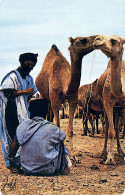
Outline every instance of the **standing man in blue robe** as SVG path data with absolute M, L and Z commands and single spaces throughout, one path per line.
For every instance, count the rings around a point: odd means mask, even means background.
M 37 62 L 37 60 L 38 54 L 30 53 L 25 53 L 20 55 L 19 59 L 20 65 L 17 69 L 12 71 L 6 75 L 3 79 L 1 83 L 0 90 L 0 137 L 2 145 L 2 148 L 6 166 L 11 169 L 11 167 L 16 166 L 20 166 L 19 154 L 15 158 L 15 156 L 12 151 L 13 151 L 13 148 L 16 141 L 16 129 L 17 127 L 24 119 L 29 117 L 28 105 L 28 101 L 31 97 L 31 96 L 37 92 L 37 90 L 33 80 L 32 76 L 29 75 L 31 71 L 35 66 Z

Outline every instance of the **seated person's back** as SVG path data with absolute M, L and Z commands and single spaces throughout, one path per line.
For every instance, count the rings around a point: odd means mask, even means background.
M 41 175 L 52 175 L 56 173 L 62 174 L 67 167 L 68 162 L 67 158 L 69 154 L 66 148 L 63 143 L 65 139 L 65 133 L 59 128 L 52 123 L 49 122 L 44 119 L 45 118 L 48 111 L 48 109 L 47 100 L 43 99 L 36 99 L 38 100 L 34 100 L 30 101 L 29 109 L 30 113 L 30 119 L 26 119 L 18 126 L 17 131 L 17 137 L 18 141 L 21 146 L 20 156 L 22 169 L 26 174 Z

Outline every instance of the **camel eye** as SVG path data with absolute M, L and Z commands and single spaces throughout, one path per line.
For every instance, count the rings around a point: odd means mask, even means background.
M 98 37 L 94 39 L 96 40 L 94 41 L 98 41 L 102 40 Z
M 112 39 L 111 40 L 111 44 L 114 45 L 116 44 L 116 40 Z
M 87 38 L 83 38 L 85 39 L 81 39 L 80 41 L 82 44 L 86 44 L 87 42 Z

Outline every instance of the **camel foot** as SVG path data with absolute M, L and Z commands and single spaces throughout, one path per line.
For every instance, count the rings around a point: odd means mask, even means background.
M 96 158 L 102 158 L 100 154 L 101 153 L 97 153 L 97 154 L 93 156 Z
M 114 159 L 114 157 L 113 153 L 109 152 L 108 151 L 107 160 L 105 161 L 105 165 L 115 165 L 116 163 Z
M 67 134 L 66 136 L 66 142 L 69 142 L 70 140 L 69 136 Z
M 72 163 L 76 168 L 77 164 L 81 164 L 82 154 L 81 153 L 77 153 L 71 156 L 70 157 Z
M 92 132 L 88 129 L 87 132 L 90 133 Z
M 107 152 L 106 151 L 102 151 L 101 155 L 99 152 L 98 154 L 98 158 L 102 158 L 104 160 L 100 161 L 100 164 L 104 164 L 105 160 L 106 162 L 107 156 Z
M 73 136 L 73 131 L 71 131 L 67 133 L 67 137 L 72 138 Z
M 76 163 L 77 163 L 75 155 L 74 155 L 70 157 L 70 159 L 72 163 L 73 166 L 74 164 L 75 168 L 77 166 Z
M 104 164 L 107 165 L 115 165 L 116 164 L 115 160 L 111 159 L 107 159 Z
M 82 156 L 82 154 L 78 152 L 78 153 L 75 154 L 75 159 L 77 164 L 81 164 Z
M 119 151 L 118 149 L 118 152 L 119 156 L 124 157 L 125 155 L 125 154 L 122 150 L 121 148 Z
M 83 133 L 83 134 L 80 135 L 82 136 L 87 136 L 87 133 Z
M 94 134 L 90 134 L 89 137 L 94 137 Z
M 125 135 L 122 135 L 122 139 L 125 139 Z
M 70 142 L 72 140 L 72 136 L 67 135 L 66 138 L 66 142 Z
M 102 154 L 98 153 L 94 156 L 97 158 L 101 158 L 106 160 L 106 155 L 105 155 L 101 153 Z
M 103 150 L 100 156 L 100 158 L 104 159 L 101 161 L 100 160 L 100 164 L 105 164 L 105 162 L 107 158 L 107 151 Z

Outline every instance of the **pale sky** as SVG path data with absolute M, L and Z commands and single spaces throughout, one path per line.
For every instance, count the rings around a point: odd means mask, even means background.
M 19 0 L 0 0 L 0 81 L 10 71 L 17 68 L 20 65 L 18 60 L 20 54 L 26 52 L 33 52 L 39 54 L 38 59 L 37 65 L 31 73 L 34 79 L 34 81 L 41 68 L 46 55 L 51 48 L 52 44 L 56 44 L 58 48 L 70 63 L 70 57 L 68 49 L 69 45 L 68 37 L 72 36 L 73 38 L 81 36 L 88 36 L 97 34 L 110 35 L 115 34 L 122 37 L 125 37 L 125 0 L 76 0 Z M 103 73 L 106 68 L 108 62 L 108 58 L 104 54 L 99 51 L 96 51 L 84 57 L 82 62 L 82 66 L 81 85 L 94 81 L 97 78 Z M 122 58 L 125 59 L 125 53 Z M 93 63 L 93 69 L 91 68 Z

